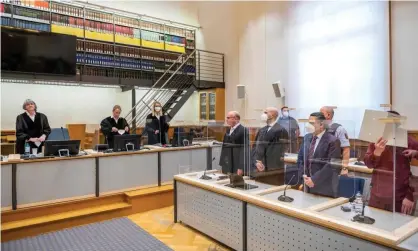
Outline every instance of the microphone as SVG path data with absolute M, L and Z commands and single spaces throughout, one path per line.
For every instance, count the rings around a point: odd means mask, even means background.
M 206 180 L 210 180 L 213 178 L 208 176 L 209 175 L 206 175 L 207 168 L 206 166 L 204 173 L 200 178 L 201 179 Z M 213 158 L 212 161 L 214 160 Z
M 286 196 L 286 190 L 295 176 L 294 174 L 286 186 L 284 190 L 284 191 L 283 195 L 279 196 L 278 199 L 279 201 L 286 202 L 293 202 L 294 199 L 288 196 Z
M 61 129 L 62 135 L 64 140 L 66 140 L 66 139 L 63 127 L 61 127 Z

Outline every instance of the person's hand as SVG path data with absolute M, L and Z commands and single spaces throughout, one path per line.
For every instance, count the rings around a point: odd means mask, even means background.
M 349 175 L 348 174 L 348 169 L 346 168 L 342 168 L 340 175 L 345 176 Z
M 37 139 L 41 142 L 44 142 L 46 138 L 46 137 L 47 136 L 43 135 Z
M 32 142 L 33 142 L 33 143 L 37 141 L 39 141 L 39 139 L 37 138 L 31 138 L 27 141 Z
M 305 176 L 304 178 L 304 182 L 308 187 L 313 188 L 314 186 L 314 184 L 311 178 L 312 177 L 309 177 Z
M 262 162 L 257 160 L 256 166 L 257 170 L 261 172 L 265 170 L 265 167 Z
M 401 153 L 406 157 L 408 157 L 413 158 L 418 156 L 418 151 L 416 150 L 408 149 L 406 150 L 405 150 Z
M 125 128 L 126 133 L 127 132 L 129 131 L 129 127 L 127 125 Z
M 242 176 L 243 174 L 243 170 L 242 169 L 238 169 L 237 172 L 238 175 Z
M 155 132 L 153 133 L 158 134 L 159 132 L 159 130 L 155 130 Z
M 402 202 L 402 205 L 401 212 L 405 214 L 410 215 L 412 214 L 413 206 L 414 206 L 414 202 L 409 200 L 410 199 L 404 198 Z
M 116 127 L 112 127 L 112 132 L 118 132 L 118 129 Z
M 375 156 L 379 156 L 384 152 L 386 145 L 388 141 L 389 140 L 385 140 L 381 137 L 380 137 L 375 144 L 375 148 L 374 153 Z

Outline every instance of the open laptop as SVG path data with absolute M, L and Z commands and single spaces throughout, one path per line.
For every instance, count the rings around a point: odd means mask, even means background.
M 366 109 L 364 113 L 363 119 L 359 135 L 359 139 L 368 142 L 375 143 L 379 137 L 383 137 L 384 139 L 388 141 L 387 145 L 392 146 L 403 147 L 407 147 L 407 139 L 408 137 L 406 129 L 402 127 L 402 121 L 400 125 L 396 125 L 392 123 L 385 123 L 379 119 L 394 117 L 394 116 L 385 111 L 369 110 Z M 401 121 L 406 119 L 406 117 L 398 116 L 397 117 L 401 118 Z

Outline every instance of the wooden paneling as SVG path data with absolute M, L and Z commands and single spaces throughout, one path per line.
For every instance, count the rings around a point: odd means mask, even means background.
M 80 149 L 84 149 L 85 140 L 86 132 L 86 124 L 67 124 L 67 126 L 69 133 L 70 139 L 75 140 L 80 140 Z
M 1 218 L 2 224 L 1 241 L 7 241 L 17 239 L 66 228 L 80 225 L 133 214 L 166 207 L 173 205 L 173 185 L 166 185 L 159 187 L 153 187 L 106 196 L 59 203 L 52 203 L 48 205 L 39 206 L 11 211 L 2 212 Z
M 216 112 L 215 116 L 215 120 L 218 121 L 224 121 L 225 119 L 225 89 L 223 88 L 217 88 L 215 89 L 216 99 L 216 105 L 215 112 Z

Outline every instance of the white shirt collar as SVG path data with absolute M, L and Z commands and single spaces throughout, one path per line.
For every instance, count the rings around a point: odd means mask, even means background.
M 229 135 L 231 135 L 234 131 L 240 124 L 241 123 L 237 123 L 235 126 L 230 128 Z
M 321 134 L 316 135 L 317 139 L 320 140 L 326 131 L 327 130 L 325 130 L 320 133 Z M 315 135 L 314 136 L 315 138 Z
M 274 125 L 278 122 L 274 121 L 269 124 L 266 125 L 270 126 L 270 128 L 274 126 Z
M 36 112 L 32 115 L 30 115 L 30 113 L 26 111 L 26 113 L 33 122 L 34 122 L 36 114 Z
M 240 124 L 241 123 L 238 123 L 233 127 L 230 129 L 235 130 Z
M 117 119 L 112 115 L 111 118 L 115 120 L 117 122 L 118 121 L 120 117 Z

